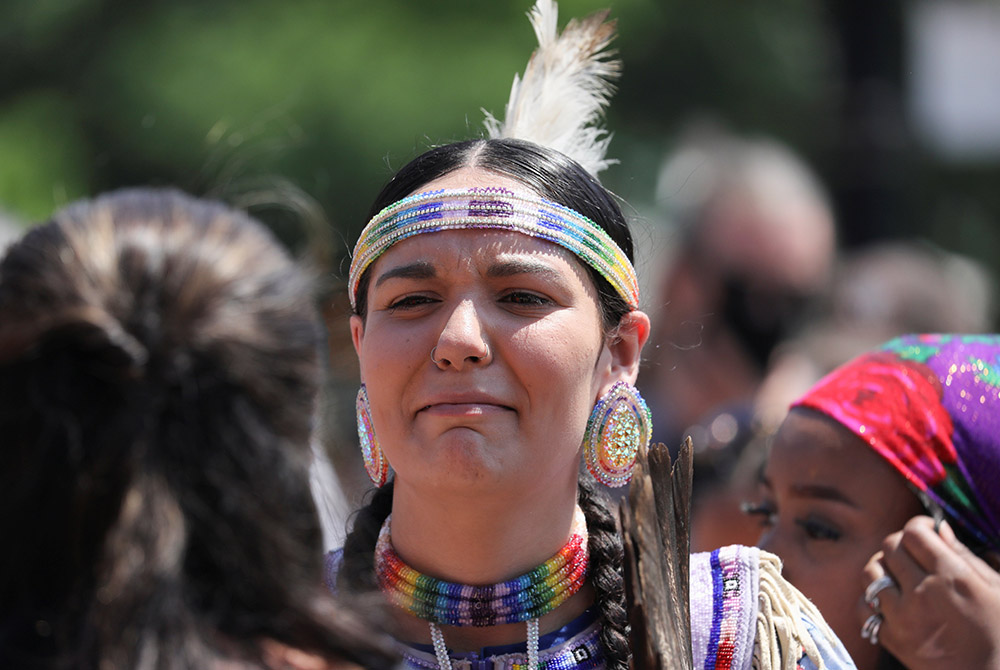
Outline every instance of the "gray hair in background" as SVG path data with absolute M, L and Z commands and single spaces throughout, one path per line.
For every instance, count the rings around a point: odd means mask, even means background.
M 7 247 L 21 235 L 23 231 L 23 227 L 21 223 L 5 212 L 0 209 L 0 256 L 5 251 Z

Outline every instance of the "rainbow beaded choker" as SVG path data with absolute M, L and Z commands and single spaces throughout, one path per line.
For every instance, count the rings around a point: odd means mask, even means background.
M 354 251 L 349 276 L 350 304 L 356 309 L 358 288 L 362 274 L 379 256 L 395 243 L 413 235 L 450 230 L 474 229 L 512 231 L 552 242 L 568 249 L 603 276 L 632 309 L 637 308 L 639 295 L 637 276 L 631 262 L 610 236 L 597 224 L 572 209 L 532 194 L 515 192 L 500 186 L 454 190 L 437 190 L 415 194 L 388 206 L 371 219 L 362 232 Z
M 392 548 L 389 516 L 383 525 L 376 545 L 375 564 L 379 585 L 391 602 L 417 617 L 435 624 L 482 627 L 535 619 L 556 608 L 577 592 L 585 581 L 589 559 L 586 522 L 582 510 L 577 506 L 569 541 L 557 554 L 540 566 L 518 577 L 498 584 L 475 586 L 446 582 L 420 573 L 406 565 Z

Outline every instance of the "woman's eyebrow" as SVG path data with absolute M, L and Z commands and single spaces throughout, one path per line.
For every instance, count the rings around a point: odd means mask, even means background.
M 859 507 L 854 501 L 849 498 L 840 490 L 836 488 L 828 486 L 813 484 L 796 484 L 792 488 L 793 493 L 799 497 L 817 499 L 842 503 L 855 508 Z
M 860 508 L 857 504 L 849 498 L 840 490 L 834 487 L 815 484 L 795 484 L 790 487 L 792 495 L 799 498 L 809 498 L 842 503 L 855 508 Z M 770 480 L 763 472 L 758 478 L 758 484 L 772 491 L 774 490 L 773 486 Z
M 391 279 L 397 278 L 410 279 L 428 279 L 436 276 L 436 271 L 432 263 L 424 261 L 417 261 L 412 263 L 391 268 L 380 275 L 378 277 L 375 283 L 376 287 Z
M 548 263 L 531 259 L 512 259 L 499 261 L 490 265 L 487 270 L 487 275 L 494 278 L 515 276 L 524 274 L 541 275 L 554 280 L 562 280 L 562 274 Z

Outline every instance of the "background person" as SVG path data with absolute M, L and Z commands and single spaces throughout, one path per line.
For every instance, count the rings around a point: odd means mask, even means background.
M 685 437 L 691 435 L 695 461 L 692 500 L 692 550 L 700 551 L 731 543 L 753 544 L 758 532 L 739 511 L 739 502 L 746 499 L 740 482 L 749 481 L 752 493 L 763 435 L 757 420 L 757 395 L 771 370 L 773 352 L 818 313 L 829 291 L 836 258 L 836 231 L 832 209 L 820 181 L 806 163 L 775 138 L 741 137 L 704 124 L 689 129 L 679 147 L 666 158 L 657 181 L 656 201 L 667 210 L 671 248 L 650 264 L 654 310 L 650 342 L 638 383 L 657 419 L 654 438 L 675 451 Z
M 1000 497 L 995 483 L 1000 461 L 1000 381 L 995 374 L 1000 360 L 1000 335 L 912 335 L 898 338 L 835 369 L 796 402 L 776 434 L 764 473 L 761 502 L 753 510 L 765 525 L 759 546 L 782 557 L 786 577 L 817 605 L 861 669 L 983 667 L 994 658 L 999 620 L 996 575 L 985 571 L 985 560 L 1000 548 Z M 945 518 L 950 527 L 932 542 L 927 535 L 927 522 L 913 518 L 927 514 Z M 919 610 L 933 593 L 942 606 Z M 893 581 L 883 580 L 865 594 L 866 585 L 884 573 Z M 897 655 L 901 664 L 887 655 L 875 642 Z M 921 626 L 906 628 L 920 618 Z
M 173 191 L 131 189 L 72 204 L 13 244 L 0 263 L 0 388 L 0 534 L 8 545 L 0 561 L 0 666 L 14 668 L 326 668 L 346 662 L 388 668 L 394 661 L 372 629 L 330 599 L 321 586 L 321 531 L 308 480 L 310 426 L 318 382 L 317 350 L 319 335 L 310 282 L 264 228 L 241 213 Z
M 901 334 L 917 332 L 989 333 L 995 312 L 994 281 L 987 269 L 969 258 L 923 243 L 897 241 L 870 246 L 842 254 L 837 260 L 833 285 L 819 313 L 773 351 L 767 375 L 754 397 L 751 425 L 728 444 L 711 438 L 699 452 L 695 468 L 698 484 L 692 518 L 692 547 L 701 548 L 734 543 L 756 543 L 760 530 L 759 525 L 740 511 L 741 503 L 755 499 L 769 442 L 787 414 L 789 405 L 835 367 Z M 723 412 L 714 419 L 715 431 L 734 425 Z

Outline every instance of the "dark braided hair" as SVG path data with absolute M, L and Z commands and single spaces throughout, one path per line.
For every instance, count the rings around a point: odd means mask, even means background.
M 345 539 L 342 562 L 337 577 L 337 591 L 346 595 L 361 595 L 372 592 L 378 589 L 374 571 L 374 553 L 379 533 L 384 522 L 391 512 L 394 484 L 394 480 L 390 480 L 384 486 L 374 490 L 371 500 L 356 513 L 351 531 Z
M 590 580 L 596 591 L 595 599 L 602 625 L 601 639 L 604 649 L 606 667 L 612 670 L 626 670 L 629 666 L 630 655 L 627 607 L 623 575 L 623 543 L 616 519 L 609 506 L 609 502 L 586 475 L 581 474 L 578 487 L 578 502 L 586 517 L 589 539 L 588 545 L 590 556 Z
M 417 191 L 426 184 L 463 167 L 475 167 L 515 179 L 540 195 L 572 209 L 592 220 L 605 230 L 630 260 L 634 260 L 632 236 L 619 206 L 611 194 L 577 162 L 559 152 L 527 141 L 513 139 L 466 140 L 433 148 L 408 163 L 384 187 L 371 207 L 370 216 L 374 216 L 385 207 Z M 601 638 L 608 668 L 623 670 L 629 666 L 628 626 L 623 576 L 623 546 L 614 515 L 586 475 L 582 475 L 579 486 L 579 503 L 586 516 L 589 536 L 590 568 L 602 629 Z M 376 588 L 373 563 L 375 546 L 381 526 L 391 510 L 393 488 L 390 482 L 376 491 L 370 502 L 357 513 L 352 531 L 346 539 L 337 583 L 341 594 L 362 593 Z M 586 269 L 597 287 L 604 333 L 610 337 L 631 308 L 599 273 L 587 264 Z M 366 315 L 369 270 L 360 279 L 355 312 L 364 319 Z

